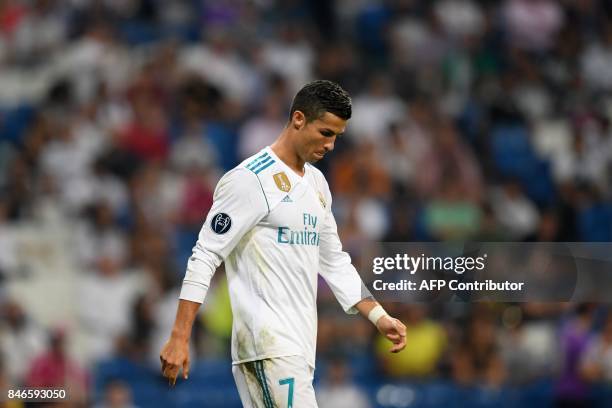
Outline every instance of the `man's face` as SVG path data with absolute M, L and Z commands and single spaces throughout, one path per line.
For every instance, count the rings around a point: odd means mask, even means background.
M 306 162 L 315 162 L 321 160 L 325 154 L 333 150 L 336 139 L 336 137 L 344 133 L 348 121 L 341 118 L 331 113 L 327 112 L 320 118 L 307 123 L 304 116 L 300 111 L 295 111 L 292 119 L 293 125 L 296 127 L 299 137 L 296 144 L 296 149 L 300 158 Z

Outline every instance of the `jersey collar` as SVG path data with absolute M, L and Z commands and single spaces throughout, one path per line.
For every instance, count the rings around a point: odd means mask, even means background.
M 309 171 L 307 163 L 304 167 L 304 175 L 302 176 L 299 175 L 292 169 L 274 153 L 270 146 L 267 146 L 264 150 L 269 153 L 283 170 L 284 173 L 286 174 L 290 181 L 292 186 L 294 186 L 300 183 L 304 180 L 307 175 Z

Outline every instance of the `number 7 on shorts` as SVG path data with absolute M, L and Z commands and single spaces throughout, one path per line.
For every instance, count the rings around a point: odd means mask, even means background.
M 283 385 L 288 384 L 289 386 L 288 393 L 288 397 L 287 408 L 292 408 L 293 406 L 293 397 L 294 383 L 294 379 L 292 376 L 291 378 L 287 378 L 285 379 L 279 380 L 279 385 Z

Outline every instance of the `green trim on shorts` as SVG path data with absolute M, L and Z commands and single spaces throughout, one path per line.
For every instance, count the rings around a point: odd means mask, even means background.
M 265 408 L 274 408 L 274 404 L 268 386 L 266 379 L 265 372 L 263 364 L 263 361 L 259 360 L 254 362 L 256 377 L 263 391 L 264 403 Z

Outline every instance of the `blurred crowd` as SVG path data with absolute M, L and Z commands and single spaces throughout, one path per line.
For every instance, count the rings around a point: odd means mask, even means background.
M 353 117 L 335 152 L 316 165 L 326 174 L 334 195 L 334 209 L 344 247 L 354 254 L 369 242 L 469 240 L 490 241 L 612 241 L 612 3 L 605 0 L 172 0 L 1 0 L 0 5 L 0 347 L 0 384 L 43 386 L 70 385 L 75 401 L 96 403 L 101 407 L 133 406 L 138 394 L 115 378 L 99 382 L 97 365 L 118 358 L 157 368 L 159 350 L 170 330 L 186 261 L 211 203 L 218 177 L 274 140 L 286 123 L 292 96 L 307 81 L 318 78 L 338 81 L 353 97 Z M 496 389 L 548 380 L 552 385 L 547 394 L 563 406 L 588 406 L 594 397 L 593 384 L 612 383 L 612 323 L 603 304 L 515 304 L 388 305 L 408 326 L 408 348 L 393 356 L 366 320 L 344 316 L 325 283 L 320 283 L 319 380 L 321 407 L 400 406 L 392 391 L 369 392 L 371 378 L 393 381 L 447 381 L 460 387 L 475 386 Z M 24 228 L 35 238 L 64 236 L 57 253 L 70 267 L 58 279 L 74 291 L 65 301 L 74 305 L 75 319 L 67 324 L 41 322 L 36 311 L 9 290 L 12 283 L 40 277 L 24 266 Z M 194 332 L 193 353 L 200 359 L 227 359 L 232 319 L 223 271 L 218 272 Z

